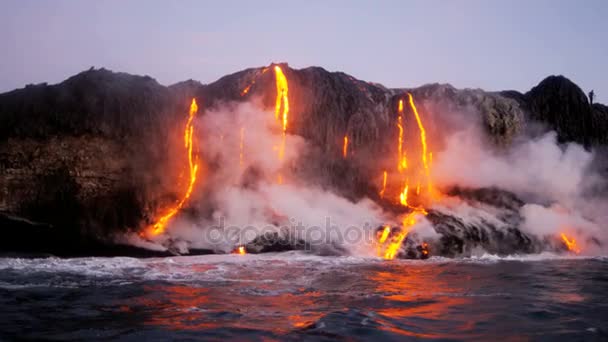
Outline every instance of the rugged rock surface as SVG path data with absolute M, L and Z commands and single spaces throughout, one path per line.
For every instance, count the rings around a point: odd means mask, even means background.
M 525 94 L 520 94 L 516 92 L 502 92 L 506 96 L 515 99 L 524 107 L 532 120 L 545 124 L 547 129 L 556 131 L 561 142 L 577 142 L 589 148 L 593 146 L 608 144 L 608 135 L 606 130 L 608 123 L 608 113 L 605 106 L 600 104 L 590 104 L 586 94 L 580 87 L 562 75 L 547 77 Z
M 257 99 L 268 108 L 274 107 L 275 83 L 272 67 L 243 70 L 206 85 L 190 80 L 166 88 L 151 78 L 93 69 L 80 73 L 57 85 L 32 85 L 0 95 L 0 213 L 38 222 L 52 230 L 57 239 L 69 244 L 82 244 L 81 249 L 86 250 L 87 241 L 98 241 L 117 231 L 140 228 L 148 223 L 155 208 L 175 200 L 172 165 L 179 164 L 180 157 L 171 152 L 181 141 L 181 130 L 191 96 L 202 103 L 202 111 L 235 101 Z M 541 122 L 556 130 L 563 141 L 577 141 L 589 146 L 607 143 L 608 108 L 600 104 L 590 105 L 581 89 L 563 77 L 549 77 L 526 94 L 511 92 L 492 93 L 470 89 L 458 90 L 449 85 L 432 84 L 412 89 L 388 89 L 380 85 L 359 80 L 341 72 L 330 72 L 318 67 L 296 70 L 280 64 L 289 80 L 291 112 L 290 132 L 304 137 L 312 146 L 300 172 L 307 176 L 318 176 L 317 183 L 353 199 L 376 191 L 369 180 L 377 176 L 377 165 L 368 162 L 378 155 L 392 153 L 398 100 L 407 98 L 407 92 L 414 94 L 418 106 L 424 113 L 457 112 L 484 123 L 491 141 L 500 146 L 509 144 L 525 127 L 527 118 Z M 343 135 L 349 136 L 355 157 L 347 161 L 340 157 Z M 20 225 L 22 230 L 33 229 L 30 225 Z M 4 223 L 0 229 L 7 230 L 10 225 Z M 429 125 L 441 121 L 430 118 Z M 242 91 L 250 85 L 247 95 Z

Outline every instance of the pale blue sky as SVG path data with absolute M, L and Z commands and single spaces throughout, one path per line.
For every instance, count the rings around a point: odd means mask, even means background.
M 565 74 L 587 91 L 594 88 L 600 101 L 608 102 L 608 1 L 519 0 L 499 1 L 484 0 L 456 1 L 423 0 L 419 1 L 127 1 L 1 0 L 0 8 L 0 92 L 33 83 L 46 82 L 55 83 L 92 66 L 152 76 L 165 85 L 192 78 L 208 84 L 222 76 L 248 67 L 266 65 L 273 61 L 287 61 L 292 67 L 321 66 L 331 71 L 343 71 L 363 80 L 378 82 L 390 87 L 416 86 L 432 82 L 447 82 L 459 87 L 478 87 L 490 90 L 514 89 L 525 91 L 550 74 Z

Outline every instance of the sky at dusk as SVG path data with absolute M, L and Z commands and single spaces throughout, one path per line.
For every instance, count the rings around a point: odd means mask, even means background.
M 570 1 L 557 0 L 465 1 L 158 1 L 64 1 L 2 0 L 0 4 L 0 92 L 39 82 L 56 83 L 92 66 L 131 73 L 149 75 L 166 85 L 188 79 L 209 83 L 224 75 L 249 67 L 266 65 L 272 62 L 287 62 L 293 67 L 321 66 L 330 71 L 343 71 L 360 79 L 381 83 L 389 87 L 407 87 L 436 82 L 489 90 L 513 89 L 525 92 L 549 74 L 563 74 L 581 86 L 585 92 L 594 89 L 599 101 L 608 102 L 608 38 L 608 0 Z

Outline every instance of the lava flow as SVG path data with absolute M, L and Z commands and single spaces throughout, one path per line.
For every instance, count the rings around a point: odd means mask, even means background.
M 427 215 L 427 213 L 424 209 L 420 208 L 416 208 L 411 212 L 403 219 L 401 231 L 391 238 L 388 245 L 385 250 L 383 255 L 384 259 L 390 260 L 394 259 L 402 244 L 405 239 L 413 226 L 417 223 L 416 216 L 420 214 Z
M 287 128 L 288 120 L 289 107 L 288 92 L 288 83 L 286 78 L 282 70 L 278 65 L 274 67 L 275 72 L 277 95 L 275 109 L 275 118 L 281 121 L 283 132 L 286 132 Z
M 247 85 L 241 92 L 241 96 L 244 96 L 248 94 L 252 86 L 255 85 L 257 78 L 257 76 L 263 75 L 268 69 L 266 66 L 264 69 L 262 69 L 261 73 L 260 73 L 254 77 L 250 84 Z
M 409 181 L 403 172 L 407 169 L 407 159 L 404 150 L 403 145 L 404 141 L 403 134 L 404 136 L 403 117 L 403 100 L 399 100 L 398 107 L 398 111 L 399 115 L 398 117 L 397 126 L 399 131 L 398 138 L 398 143 L 397 147 L 398 153 L 398 162 L 397 169 L 400 174 L 402 174 L 403 185 L 402 190 L 399 195 L 399 202 L 404 206 L 408 206 L 408 199 Z
M 427 145 L 426 136 L 426 131 L 423 125 L 412 95 L 408 92 L 409 102 L 411 107 L 415 115 L 416 120 L 420 131 L 420 139 L 422 146 L 422 160 L 426 175 L 428 191 L 429 195 L 431 195 L 432 191 L 429 166 L 428 159 Z
M 577 254 L 579 254 L 581 251 L 577 244 L 576 240 L 572 237 L 573 238 L 569 238 L 563 233 L 561 233 L 561 238 L 565 245 L 567 246 L 568 250 L 573 252 Z
M 380 198 L 384 198 L 384 194 L 386 189 L 387 179 L 387 171 L 385 170 L 383 171 L 383 175 L 382 188 L 380 192 L 379 191 Z
M 278 156 L 279 161 L 282 161 L 284 157 L 286 145 L 286 134 L 288 123 L 289 106 L 288 91 L 288 81 L 279 65 L 274 67 L 275 72 L 276 88 L 277 92 L 275 108 L 275 119 L 280 122 L 282 129 L 282 136 Z M 277 184 L 283 184 L 283 177 L 280 172 L 277 176 Z
M 189 184 L 187 189 L 180 201 L 173 207 L 167 211 L 167 213 L 160 217 L 152 226 L 152 232 L 154 236 L 162 233 L 165 231 L 167 225 L 171 218 L 175 216 L 189 198 L 193 190 L 197 175 L 199 165 L 193 154 L 193 139 L 194 141 L 193 132 L 194 134 L 193 120 L 198 110 L 198 107 L 195 99 L 193 97 L 189 112 L 189 115 L 184 132 L 184 144 L 188 155 L 189 175 Z
M 343 149 L 343 157 L 346 158 L 348 154 L 348 146 L 349 142 L 348 137 L 347 135 L 344 136 Z
M 398 115 L 396 125 L 398 129 L 397 150 L 397 171 L 400 175 L 400 190 L 398 200 L 400 204 L 413 210 L 404 217 L 401 230 L 388 240 L 384 233 L 390 234 L 390 230 L 384 230 L 378 241 L 379 245 L 388 244 L 384 250 L 378 247 L 378 255 L 388 260 L 394 259 L 411 229 L 417 223 L 417 216 L 422 215 L 427 215 L 427 211 L 421 206 L 414 206 L 409 204 L 408 200 L 408 196 L 410 188 L 410 178 L 416 179 L 416 195 L 420 195 L 421 191 L 420 182 L 420 170 L 413 169 L 409 166 L 404 146 L 404 126 L 403 122 L 404 102 L 400 99 L 398 103 Z M 430 171 L 429 160 L 431 155 L 428 150 L 426 136 L 426 131 L 415 103 L 412 95 L 408 93 L 408 101 L 411 109 L 415 117 L 420 134 L 421 156 L 421 164 L 424 169 L 424 175 L 426 179 L 428 196 L 432 197 L 432 185 L 430 175 Z M 383 198 L 386 186 L 386 171 L 384 171 L 383 178 L 383 185 L 380 195 Z M 427 252 L 422 254 L 428 256 L 428 249 L 423 249 Z

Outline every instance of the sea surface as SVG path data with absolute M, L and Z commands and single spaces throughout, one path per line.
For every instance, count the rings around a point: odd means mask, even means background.
M 192 340 L 371 340 L 390 341 L 413 340 L 486 340 L 608 341 L 608 258 L 559 257 L 552 255 L 502 258 L 487 256 L 471 259 L 453 259 L 433 258 L 423 261 L 392 260 L 348 257 L 322 257 L 293 252 L 261 255 L 220 255 L 148 259 L 120 258 L 32 259 L 0 258 L 0 340 L 86 340 L 163 341 L 171 339 Z

